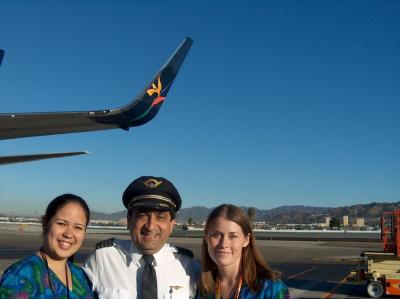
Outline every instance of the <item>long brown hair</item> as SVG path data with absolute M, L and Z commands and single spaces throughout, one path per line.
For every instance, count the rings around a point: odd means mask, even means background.
M 203 294 L 212 294 L 215 292 L 216 282 L 218 275 L 218 270 L 217 266 L 210 256 L 208 252 L 207 244 L 205 238 L 215 219 L 219 217 L 225 218 L 226 220 L 234 222 L 240 226 L 245 236 L 249 235 L 249 244 L 242 249 L 241 265 L 243 280 L 251 290 L 253 293 L 262 289 L 262 280 L 267 279 L 276 280 L 280 278 L 280 273 L 271 269 L 267 264 L 263 256 L 257 246 L 250 221 L 241 208 L 228 204 L 224 204 L 215 208 L 208 217 L 204 231 L 203 243 L 202 244 L 202 258 L 201 262 L 202 266 L 202 271 L 199 283 L 199 288 Z

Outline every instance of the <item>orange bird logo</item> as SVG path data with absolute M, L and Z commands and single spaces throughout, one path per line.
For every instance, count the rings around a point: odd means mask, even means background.
M 157 98 L 155 99 L 151 105 L 151 107 L 152 107 L 163 101 L 166 98 L 160 95 L 162 88 L 162 84 L 159 75 L 157 82 L 157 87 L 155 83 L 152 83 L 152 88 L 148 89 L 147 92 L 148 95 L 151 96 L 156 93 L 157 94 Z

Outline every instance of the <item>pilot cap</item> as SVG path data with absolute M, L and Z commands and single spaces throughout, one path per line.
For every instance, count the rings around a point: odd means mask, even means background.
M 142 176 L 133 181 L 126 189 L 123 194 L 122 199 L 124 206 L 129 210 L 136 208 L 146 208 L 160 210 L 171 210 L 177 212 L 181 206 L 181 198 L 175 186 L 168 180 L 162 177 Z

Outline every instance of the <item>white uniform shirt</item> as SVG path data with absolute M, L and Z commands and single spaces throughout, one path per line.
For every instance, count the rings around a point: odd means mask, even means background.
M 144 263 L 142 255 L 130 240 L 122 240 L 114 239 L 114 242 L 109 242 L 109 246 L 97 249 L 95 253 L 90 256 L 83 267 L 83 268 L 93 285 L 93 291 L 98 294 L 99 299 L 107 298 L 130 299 L 140 299 L 142 275 Z M 189 256 L 179 253 L 177 249 L 169 244 L 165 244 L 158 253 L 154 254 L 155 260 L 153 264 L 157 277 L 158 299 L 186 299 L 194 297 L 195 293 L 195 286 L 199 273 L 199 265 Z

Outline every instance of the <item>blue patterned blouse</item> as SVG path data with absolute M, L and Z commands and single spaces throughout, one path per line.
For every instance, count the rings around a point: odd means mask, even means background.
M 0 298 L 20 299 L 37 298 L 41 299 L 48 298 L 67 298 L 67 288 L 58 278 L 55 273 L 50 270 L 50 276 L 54 289 L 54 297 L 50 286 L 46 266 L 43 260 L 38 255 L 32 255 L 10 266 L 4 273 L 0 280 Z M 69 292 L 71 299 L 90 299 L 95 298 L 87 281 L 85 274 L 81 268 L 69 262 L 68 264 L 72 277 L 72 291 Z
M 289 292 L 287 286 L 283 282 L 279 280 L 275 281 L 269 280 L 263 280 L 263 286 L 261 290 L 255 293 L 253 293 L 247 285 L 243 283 L 243 285 L 240 291 L 239 299 L 290 299 Z M 197 293 L 194 299 L 212 299 L 216 297 L 214 295 L 210 296 L 204 296 L 198 292 Z

